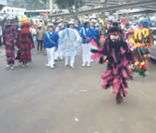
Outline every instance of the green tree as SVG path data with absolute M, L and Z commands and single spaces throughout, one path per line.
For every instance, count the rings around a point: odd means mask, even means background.
M 48 8 L 48 4 L 49 0 L 8 0 L 8 2 L 10 6 L 21 7 L 29 9 L 47 9 Z
M 60 9 L 68 9 L 70 13 L 75 14 L 77 14 L 79 12 L 79 8 L 83 6 L 83 0 L 54 0 L 54 1 L 58 6 Z
M 48 1 L 50 0 L 28 0 L 33 2 L 30 3 L 30 4 L 29 8 L 36 9 L 47 9 L 48 7 Z
M 21 7 L 25 8 L 25 1 L 23 0 L 16 0 L 12 2 L 12 5 L 16 7 Z

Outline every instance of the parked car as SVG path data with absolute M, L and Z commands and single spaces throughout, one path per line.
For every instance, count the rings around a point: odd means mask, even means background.
M 153 27 L 151 28 L 153 32 L 154 45 L 150 50 L 150 56 L 152 60 L 156 61 L 156 27 Z
M 153 35 L 155 42 L 156 40 L 156 27 L 151 27 L 151 28 Z

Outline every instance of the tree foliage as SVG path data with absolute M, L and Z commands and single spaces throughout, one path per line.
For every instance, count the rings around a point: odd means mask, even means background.
M 67 9 L 71 12 L 75 11 L 73 10 L 77 11 L 82 5 L 83 7 L 83 0 L 55 0 L 54 2 L 57 4 L 60 9 Z
M 48 4 L 49 0 L 8 0 L 8 3 L 10 6 L 19 7 L 30 9 L 47 9 L 48 8 Z

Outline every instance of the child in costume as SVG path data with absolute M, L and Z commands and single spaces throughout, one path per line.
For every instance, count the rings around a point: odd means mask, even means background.
M 55 65 L 55 53 L 58 47 L 58 42 L 59 36 L 57 32 L 55 32 L 55 29 L 53 25 L 49 25 L 48 27 L 48 31 L 46 33 L 45 31 L 44 40 L 44 46 L 47 52 L 47 54 L 48 62 L 46 66 L 51 68 L 53 69 Z
M 82 65 L 83 67 L 87 66 L 90 67 L 91 65 L 91 51 L 90 53 L 91 47 L 92 33 L 89 22 L 85 22 L 83 26 L 81 27 L 80 34 L 82 38 L 82 63 L 83 61 Z
M 107 62 L 107 67 L 106 71 L 103 72 L 101 76 L 101 81 L 102 87 L 105 89 L 109 89 L 107 88 L 112 87 L 114 92 L 116 96 L 116 100 L 117 104 L 119 104 L 123 102 L 123 97 L 126 97 L 127 95 L 127 91 L 128 87 L 127 80 L 132 79 L 132 72 L 129 66 L 130 66 L 131 63 L 133 59 L 132 56 L 131 52 L 127 44 L 123 39 L 121 36 L 122 36 L 122 34 L 121 30 L 117 27 L 112 27 L 108 32 L 109 34 L 105 41 L 104 46 L 102 50 L 98 50 L 98 53 L 102 53 L 105 58 L 105 62 Z M 92 50 L 93 53 L 97 52 L 96 50 Z

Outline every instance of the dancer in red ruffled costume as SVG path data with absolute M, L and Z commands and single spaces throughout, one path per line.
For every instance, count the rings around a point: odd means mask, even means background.
M 122 35 L 122 31 L 117 27 L 113 27 L 109 30 L 109 34 L 106 40 L 105 41 L 104 46 L 102 50 L 98 50 L 98 53 L 102 53 L 105 58 L 105 62 L 107 62 L 107 70 L 102 73 L 101 77 L 101 81 L 102 87 L 105 89 L 109 89 L 107 88 L 112 87 L 114 92 L 116 96 L 116 100 L 117 104 L 119 104 L 123 102 L 123 97 L 126 97 L 128 88 L 127 80 L 132 79 L 132 72 L 130 66 L 131 63 L 133 59 L 132 56 L 131 52 L 126 42 L 123 40 Z M 97 52 L 96 50 L 92 50 L 92 52 Z

